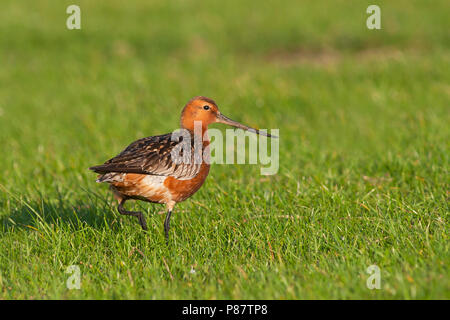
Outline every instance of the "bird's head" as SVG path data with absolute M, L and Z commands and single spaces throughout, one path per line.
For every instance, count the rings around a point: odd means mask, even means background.
M 201 96 L 197 96 L 190 100 L 185 106 L 181 115 L 181 127 L 194 132 L 194 122 L 200 122 L 202 126 L 202 131 L 206 131 L 209 124 L 216 123 L 222 123 L 246 130 L 269 137 L 276 137 L 248 126 L 244 125 L 225 116 L 220 112 L 218 106 L 212 99 Z

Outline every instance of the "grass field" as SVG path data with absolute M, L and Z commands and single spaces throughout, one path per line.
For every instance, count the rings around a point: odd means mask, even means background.
M 3 0 L 0 12 L 0 299 L 150 298 L 155 299 L 449 299 L 449 196 L 450 8 L 447 1 L 220 1 L 23 1 Z M 203 94 L 216 100 L 225 115 L 252 126 L 280 129 L 280 170 L 275 176 L 260 176 L 260 165 L 213 165 L 207 181 L 196 195 L 175 208 L 169 245 L 164 240 L 162 206 L 130 202 L 128 207 L 145 211 L 150 231 L 142 232 L 136 219 L 119 215 L 107 186 L 95 184 L 95 175 L 86 168 L 104 162 L 137 138 L 170 132 L 178 127 L 180 110 L 191 97 Z M 66 27 L 66 7 L 74 2 L 81 7 L 82 29 L 69 31 Z M 377 3 L 381 8 L 382 30 L 366 29 L 367 5 Z M 81 267 L 81 290 L 67 290 L 65 270 L 70 264 Z M 374 264 L 381 270 L 381 289 L 372 291 L 366 287 L 367 267 Z

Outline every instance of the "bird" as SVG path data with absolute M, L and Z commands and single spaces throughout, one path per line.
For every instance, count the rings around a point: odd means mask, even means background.
M 96 182 L 109 184 L 114 197 L 118 201 L 117 210 L 121 215 L 133 216 L 137 217 L 143 230 L 148 230 L 145 218 L 142 212 L 136 211 L 127 211 L 124 207 L 125 202 L 129 200 L 139 200 L 152 203 L 165 204 L 167 212 L 164 222 L 164 232 L 166 241 L 169 241 L 170 220 L 175 205 L 187 199 L 197 192 L 206 180 L 210 170 L 210 165 L 208 161 L 209 151 L 208 147 L 210 143 L 207 133 L 208 125 L 215 123 L 221 123 L 276 139 L 276 136 L 242 124 L 223 115 L 214 100 L 203 96 L 196 96 L 188 101 L 182 110 L 180 120 L 180 130 L 184 130 L 188 135 L 182 135 L 175 139 L 173 133 L 147 137 L 134 141 L 120 153 L 103 164 L 88 168 L 98 174 Z M 199 150 L 207 156 L 194 158 Z M 185 160 L 180 162 L 179 157 Z

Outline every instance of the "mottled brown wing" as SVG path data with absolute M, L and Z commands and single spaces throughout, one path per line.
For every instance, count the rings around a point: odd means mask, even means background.
M 132 173 L 165 176 L 171 176 L 183 180 L 191 179 L 197 175 L 200 170 L 201 164 L 194 163 L 194 146 L 193 141 L 190 141 L 191 153 L 191 159 L 188 163 L 172 160 L 172 150 L 183 142 L 182 135 L 178 141 L 172 141 L 170 133 L 165 135 L 155 136 L 144 138 L 136 141 L 131 144 L 117 156 L 109 160 L 102 165 L 96 166 L 89 168 L 95 172 L 101 174 L 112 172 L 127 173 Z

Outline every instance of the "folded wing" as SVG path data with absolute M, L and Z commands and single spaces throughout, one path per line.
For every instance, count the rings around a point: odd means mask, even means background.
M 171 133 L 166 135 L 155 136 L 144 138 L 136 141 L 131 144 L 117 156 L 107 161 L 104 164 L 88 168 L 99 174 L 118 173 L 130 173 L 163 176 L 170 176 L 182 180 L 186 180 L 191 179 L 197 175 L 200 170 L 201 164 L 194 163 L 194 144 L 192 140 L 184 144 L 184 148 L 179 144 L 183 144 L 183 136 L 180 136 L 178 141 L 173 141 Z M 190 148 L 189 161 L 180 161 L 176 159 L 172 159 L 172 152 L 176 147 L 178 156 L 183 156 L 187 146 Z

